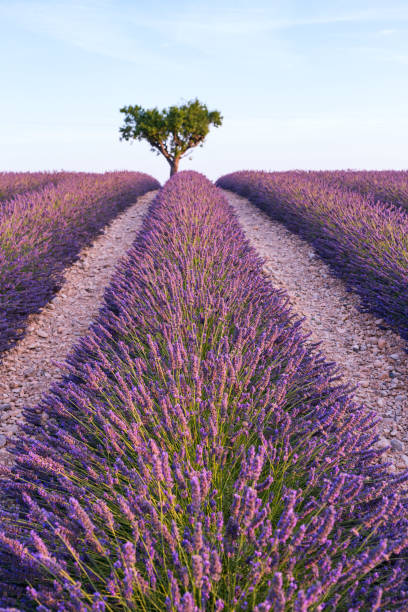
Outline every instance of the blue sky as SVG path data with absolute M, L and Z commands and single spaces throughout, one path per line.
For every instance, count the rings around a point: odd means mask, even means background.
M 122 122 L 119 107 L 130 104 L 161 108 L 197 97 L 211 109 L 219 109 L 224 117 L 223 126 L 210 132 L 204 147 L 193 151 L 191 160 L 183 160 L 180 168 L 193 168 L 213 178 L 236 169 L 351 168 L 407 168 L 408 100 L 408 3 L 391 0 L 349 1 L 200 0 L 68 0 L 0 0 L 1 133 L 0 170 L 58 169 L 100 171 L 112 169 L 145 170 L 163 181 L 168 175 L 168 166 L 163 157 L 155 157 L 147 144 L 120 142 L 118 129 Z

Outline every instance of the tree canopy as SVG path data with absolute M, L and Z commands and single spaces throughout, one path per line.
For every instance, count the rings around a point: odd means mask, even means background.
M 151 145 L 151 149 L 159 155 L 162 154 L 170 165 L 170 176 L 177 172 L 180 159 L 186 156 L 190 150 L 198 145 L 203 146 L 203 142 L 209 131 L 211 124 L 218 128 L 222 123 L 222 117 L 219 111 L 209 111 L 206 105 L 202 103 L 197 99 L 193 99 L 180 106 L 172 106 L 161 111 L 157 108 L 145 109 L 138 105 L 130 106 L 125 106 L 119 110 L 125 115 L 124 124 L 120 129 L 121 140 L 145 140 Z

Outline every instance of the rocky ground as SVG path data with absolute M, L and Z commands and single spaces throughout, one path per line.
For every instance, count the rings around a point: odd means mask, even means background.
M 291 233 L 281 224 L 273 220 L 247 200 L 225 190 L 226 196 L 236 212 L 246 235 L 252 245 L 265 260 L 264 270 L 275 286 L 285 289 L 296 312 L 305 319 L 304 330 L 311 332 L 311 340 L 315 342 L 321 341 L 320 348 L 329 361 L 335 361 L 340 367 L 344 380 L 357 387 L 355 398 L 380 416 L 379 431 L 381 435 L 378 445 L 382 448 L 390 447 L 383 459 L 391 462 L 391 471 L 408 470 L 408 356 L 404 350 L 406 343 L 397 335 L 383 325 L 383 321 L 370 314 L 359 312 L 359 296 L 347 292 L 343 283 L 331 275 L 328 267 L 314 252 L 311 246 L 299 237 Z
M 107 226 L 102 234 L 98 236 L 92 245 L 82 250 L 78 261 L 66 271 L 64 284 L 53 300 L 40 313 L 30 316 L 26 335 L 15 347 L 3 354 L 0 366 L 0 462 L 7 463 L 10 457 L 6 450 L 9 440 L 16 434 L 24 405 L 31 405 L 37 403 L 43 393 L 47 391 L 51 382 L 60 376 L 61 369 L 56 362 L 62 362 L 80 336 L 84 335 L 98 311 L 106 287 L 118 261 L 131 246 L 140 227 L 144 216 L 155 192 L 150 192 L 140 198 Z

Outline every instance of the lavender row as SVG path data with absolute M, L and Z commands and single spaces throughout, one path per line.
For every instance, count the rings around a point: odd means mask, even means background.
M 346 387 L 337 385 L 334 365 L 325 363 L 314 347 L 306 347 L 299 321 L 292 315 L 283 292 L 275 290 L 262 274 L 262 263 L 247 241 L 221 191 L 196 172 L 177 173 L 156 196 L 139 236 L 105 294 L 105 305 L 91 330 L 68 359 L 65 377 L 38 406 L 26 410 L 27 422 L 13 450 L 16 464 L 13 470 L 3 469 L 0 553 L 1 610 L 92 611 L 167 610 L 181 612 L 249 610 L 274 612 L 408 610 L 407 505 L 401 489 L 408 476 L 389 476 L 378 462 L 374 417 L 353 403 Z
M 404 212 L 393 206 L 375 202 L 352 191 L 329 185 L 325 179 L 298 172 L 272 173 L 253 171 L 242 171 L 221 177 L 216 184 L 247 197 L 272 217 L 282 222 L 311 243 L 322 258 L 331 265 L 335 274 L 343 279 L 349 287 L 360 295 L 363 309 L 371 311 L 380 316 L 404 338 L 408 340 L 408 218 Z
M 106 224 L 128 205 L 145 192 L 159 187 L 159 183 L 151 177 L 142 173 L 117 172 L 112 173 L 88 175 L 84 173 L 67 177 L 55 185 L 48 185 L 37 191 L 17 196 L 2 205 L 0 217 L 0 353 L 10 347 L 24 332 L 27 316 L 43 307 L 61 285 L 65 267 L 73 262 L 81 248 L 90 242 Z
M 48 184 L 55 184 L 60 180 L 66 178 L 74 173 L 60 172 L 0 172 L 0 202 L 11 198 L 21 193 L 40 188 Z
M 395 205 L 404 209 L 408 209 L 408 171 L 359 171 L 347 170 L 345 171 L 323 171 L 309 174 L 318 176 L 323 178 L 331 184 L 336 186 L 349 188 L 375 201 L 379 201 Z

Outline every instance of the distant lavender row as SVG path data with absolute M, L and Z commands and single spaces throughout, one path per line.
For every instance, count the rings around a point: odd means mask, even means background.
M 83 173 L 65 178 L 56 185 L 48 185 L 37 191 L 23 194 L 8 201 L 2 206 L 0 216 L 0 354 L 22 335 L 28 314 L 35 312 L 45 304 L 61 284 L 63 269 L 75 259 L 78 252 L 113 218 L 130 203 L 145 192 L 159 187 L 159 183 L 151 177 L 142 173 L 118 172 L 112 173 L 88 175 Z
M 2 511 L 3 532 L 0 536 L 0 605 L 47 611 L 96 611 L 165 610 L 181 612 L 249 610 L 278 612 L 408 610 L 407 509 L 399 491 L 406 478 L 387 475 L 377 463 L 380 452 L 371 449 L 375 436 L 373 418 L 352 402 L 346 388 L 333 384 L 334 369 L 306 346 L 298 323 L 288 309 L 286 298 L 263 278 L 259 259 L 248 244 L 223 194 L 201 175 L 186 171 L 173 177 L 154 200 L 138 240 L 125 259 L 106 295 L 106 304 L 96 323 L 68 360 L 67 375 L 38 406 L 25 411 L 28 423 L 14 450 L 16 465 L 13 473 L 3 470 L 2 491 L 11 509 Z
M 380 201 L 392 204 L 408 210 L 408 171 L 359 171 L 347 170 L 345 171 L 331 171 L 311 172 L 310 175 L 315 175 L 323 178 L 333 185 L 342 186 L 349 188 L 371 198 L 375 201 Z
M 348 286 L 359 294 L 364 308 L 379 315 L 408 341 L 408 217 L 404 212 L 393 206 L 374 202 L 357 193 L 329 185 L 325 179 L 298 172 L 271 173 L 255 171 L 241 171 L 220 178 L 216 184 L 247 197 L 272 217 L 283 222 L 292 230 L 297 232 L 314 246 L 319 255 L 331 265 L 338 276 L 344 279 Z
M 21 193 L 37 189 L 46 185 L 47 184 L 55 184 L 60 180 L 74 173 L 60 172 L 0 172 L 0 202 L 11 198 Z

